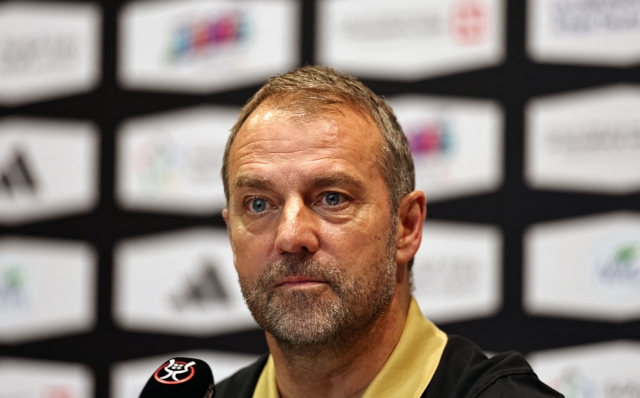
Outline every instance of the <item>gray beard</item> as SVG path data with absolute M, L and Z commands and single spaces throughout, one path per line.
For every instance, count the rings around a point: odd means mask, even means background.
M 266 270 L 256 282 L 250 283 L 240 280 L 241 289 L 246 302 L 256 322 L 274 337 L 280 346 L 288 352 L 302 351 L 310 355 L 312 352 L 337 353 L 350 346 L 361 336 L 368 331 L 388 307 L 395 289 L 396 266 L 395 261 L 395 228 L 393 228 L 385 248 L 381 248 L 380 256 L 374 260 L 370 270 L 363 279 L 357 279 L 332 263 L 320 263 L 310 255 L 286 254 L 279 260 L 266 266 Z M 288 290 L 275 288 L 277 281 L 290 276 L 302 276 L 325 281 L 327 287 L 299 290 Z

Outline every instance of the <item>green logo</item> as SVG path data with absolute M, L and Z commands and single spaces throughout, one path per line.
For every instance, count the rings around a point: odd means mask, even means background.
M 625 245 L 620 248 L 616 254 L 616 263 L 620 266 L 631 267 L 638 258 L 637 247 L 633 245 Z
M 21 308 L 26 304 L 27 298 L 25 289 L 26 281 L 26 277 L 22 268 L 16 265 L 11 265 L 0 272 L 0 311 Z

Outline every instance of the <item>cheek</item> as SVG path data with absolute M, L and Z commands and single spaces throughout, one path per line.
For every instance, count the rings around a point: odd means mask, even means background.
M 257 275 L 261 274 L 268 261 L 270 252 L 273 245 L 267 234 L 263 235 L 255 235 L 245 231 L 243 233 L 237 234 L 234 233 L 233 243 L 235 255 L 235 267 L 238 274 L 239 278 L 251 280 L 255 279 Z
M 359 263 L 364 258 L 369 258 L 376 255 L 386 243 L 389 230 L 387 226 L 376 220 L 376 221 L 364 224 L 352 224 L 347 228 L 340 226 L 329 225 L 323 228 L 321 246 L 328 252 L 333 254 L 339 262 L 345 265 Z

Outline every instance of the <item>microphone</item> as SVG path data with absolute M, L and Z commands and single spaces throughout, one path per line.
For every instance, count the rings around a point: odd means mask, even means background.
M 176 357 L 170 359 L 160 366 L 149 379 L 138 398 L 213 398 L 215 391 L 215 386 L 212 371 L 206 362 L 198 359 L 182 357 Z

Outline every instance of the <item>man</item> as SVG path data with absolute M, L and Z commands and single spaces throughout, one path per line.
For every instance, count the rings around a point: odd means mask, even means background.
M 269 80 L 244 107 L 226 145 L 222 174 L 228 206 L 222 214 L 227 224 L 242 292 L 257 323 L 265 330 L 270 353 L 218 385 L 215 397 L 254 398 L 375 397 L 556 397 L 561 396 L 539 381 L 522 356 L 506 353 L 488 360 L 475 345 L 457 336 L 447 336 L 424 317 L 411 295 L 411 262 L 419 247 L 426 210 L 425 193 L 414 190 L 414 166 L 406 140 L 389 105 L 355 79 L 325 67 L 304 67 Z

